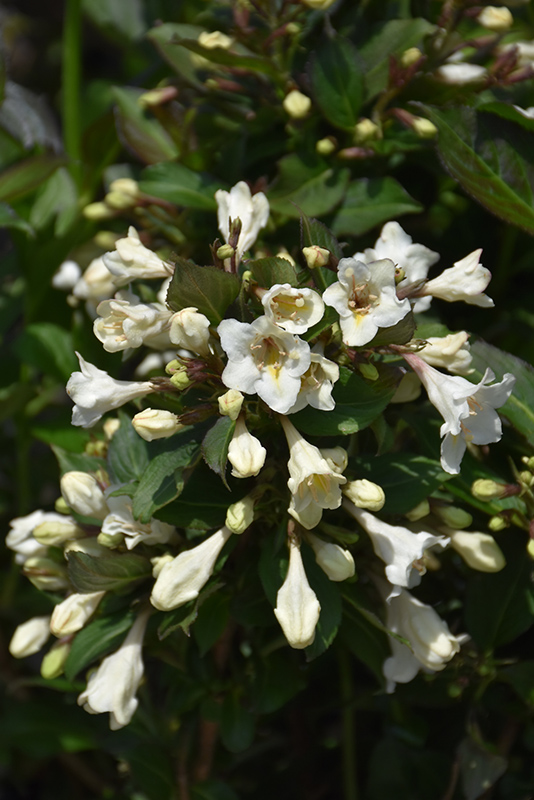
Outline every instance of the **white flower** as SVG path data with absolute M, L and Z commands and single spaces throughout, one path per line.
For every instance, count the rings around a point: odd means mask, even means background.
M 421 668 L 428 672 L 441 671 L 459 650 L 463 636 L 457 637 L 452 634 L 447 625 L 430 606 L 422 603 L 405 590 L 400 589 L 400 594 L 390 599 L 387 608 L 387 627 L 409 641 L 411 649 L 394 638 L 390 639 L 392 654 L 383 664 L 383 673 L 387 680 L 387 692 L 393 692 L 396 683 L 406 683 L 412 680 Z
M 290 646 L 296 649 L 302 649 L 313 643 L 315 636 L 315 630 L 319 617 L 321 608 L 316 595 L 309 585 L 302 561 L 299 545 L 294 536 L 289 538 L 289 568 L 284 582 L 277 595 L 277 604 L 274 610 L 277 619 Z
M 311 358 L 309 345 L 295 335 L 284 331 L 263 316 L 248 324 L 232 319 L 223 320 L 218 327 L 222 347 L 228 357 L 228 362 L 222 374 L 222 381 L 228 387 L 250 394 L 258 394 L 272 410 L 284 414 L 294 405 L 301 387 L 301 377 L 310 365 Z
M 109 511 L 102 524 L 101 532 L 109 536 L 124 535 L 124 543 L 129 551 L 140 543 L 149 544 L 167 543 L 175 533 L 175 527 L 153 518 L 149 523 L 144 524 L 134 518 L 132 510 L 132 499 L 125 495 L 114 497 L 108 495 L 107 502 Z
M 313 534 L 307 532 L 306 539 L 313 549 L 317 563 L 332 582 L 341 582 L 355 575 L 355 568 L 354 559 L 351 553 L 347 550 L 334 543 L 324 541 Z
M 397 284 L 401 288 L 418 283 L 427 278 L 429 268 L 439 260 L 439 254 L 431 250 L 422 244 L 414 243 L 412 239 L 402 228 L 398 222 L 392 221 L 385 224 L 373 248 L 368 248 L 362 253 L 356 253 L 354 258 L 366 264 L 375 261 L 388 258 L 393 261 L 396 266 L 404 272 L 404 278 Z M 427 310 L 430 305 L 431 298 L 420 298 L 415 302 L 414 312 L 418 313 Z
M 197 308 L 193 307 L 188 307 L 174 314 L 171 319 L 170 338 L 171 342 L 187 350 L 204 357 L 210 355 L 209 342 L 210 335 L 209 331 L 210 321 L 204 314 L 198 312 Z
M 262 303 L 264 307 L 266 317 L 280 327 L 289 332 L 295 334 L 305 333 L 308 329 L 320 321 L 324 313 L 324 304 L 322 298 L 314 291 L 307 288 L 297 289 L 286 283 L 273 285 L 262 297 Z
M 228 459 L 232 465 L 232 476 L 240 478 L 247 478 L 257 475 L 262 468 L 265 462 L 266 450 L 258 439 L 249 433 L 242 415 L 237 420 L 233 436 L 228 449 Z
M 483 250 L 479 249 L 474 251 L 459 261 L 454 263 L 453 267 L 446 269 L 438 277 L 428 281 L 418 294 L 436 297 L 449 302 L 460 301 L 483 307 L 494 307 L 494 301 L 483 293 L 491 279 L 491 272 L 478 261 Z
M 73 288 L 72 293 L 75 297 L 81 299 L 95 303 L 108 298 L 114 294 L 116 288 L 113 283 L 111 274 L 101 257 L 92 260 L 87 268 Z
M 151 441 L 172 436 L 184 428 L 185 426 L 180 423 L 177 415 L 167 410 L 146 408 L 142 411 L 137 413 L 132 419 L 132 424 L 137 433 L 146 441 Z
M 80 354 L 76 353 L 79 360 L 81 372 L 75 372 L 71 375 L 66 388 L 67 392 L 75 404 L 72 416 L 72 425 L 87 427 L 93 426 L 106 412 L 117 408 L 129 401 L 143 396 L 153 391 L 152 383 L 148 382 L 136 382 L 118 381 L 110 377 L 108 373 L 85 361 Z
M 81 269 L 77 262 L 71 260 L 67 260 L 62 262 L 52 277 L 52 286 L 57 289 L 68 291 L 73 288 L 80 278 L 81 274 Z
M 513 108 L 517 111 L 523 116 L 528 119 L 534 119 L 534 106 L 525 109 L 519 106 L 513 104 Z
M 110 729 L 116 730 L 128 724 L 136 711 L 138 704 L 136 694 L 142 679 L 144 670 L 142 658 L 142 647 L 144 635 L 150 612 L 143 612 L 137 618 L 120 648 L 114 653 L 106 657 L 95 672 L 91 674 L 86 689 L 78 697 L 78 705 L 83 705 L 84 710 L 92 714 L 110 712 Z
M 172 272 L 170 265 L 162 261 L 157 255 L 142 244 L 138 233 L 134 227 L 130 226 L 127 237 L 117 240 L 115 245 L 116 251 L 107 253 L 102 257 L 106 266 L 113 276 L 113 282 L 116 287 L 121 287 L 136 279 L 151 279 L 168 277 Z
M 85 593 L 86 594 L 73 593 L 63 601 L 55 606 L 50 622 L 50 631 L 58 638 L 75 633 L 83 628 L 85 624 L 92 616 L 106 592 L 104 591 Z
M 103 519 L 109 511 L 103 491 L 95 477 L 87 473 L 79 471 L 70 471 L 63 475 L 60 482 L 61 495 L 69 507 L 82 516 Z
M 23 658 L 37 653 L 44 645 L 50 636 L 50 616 L 41 616 L 31 618 L 17 627 L 11 639 L 9 646 L 9 651 L 14 658 Z
M 388 258 L 366 264 L 354 258 L 344 258 L 339 262 L 338 273 L 338 281 L 327 288 L 323 294 L 323 299 L 326 304 L 335 308 L 340 316 L 340 324 L 344 343 L 350 346 L 363 346 L 372 340 L 380 327 L 390 327 L 399 322 L 411 310 L 408 299 L 399 300 L 396 295 L 395 278 L 395 264 Z
M 280 417 L 290 452 L 288 467 L 289 474 L 288 487 L 292 494 L 288 512 L 304 527 L 309 530 L 316 526 L 322 517 L 323 509 L 334 509 L 340 506 L 342 500 L 341 485 L 346 482 L 346 478 L 331 467 L 318 449 L 306 441 L 286 417 Z
M 456 85 L 461 85 L 482 82 L 487 76 L 487 71 L 483 66 L 475 64 L 460 62 L 462 63 L 448 63 L 441 66 L 433 73 L 435 77 L 447 84 Z
M 316 346 L 310 355 L 311 361 L 310 366 L 300 378 L 301 386 L 295 404 L 288 410 L 288 414 L 295 413 L 308 405 L 320 410 L 329 411 L 334 410 L 335 402 L 332 396 L 333 385 L 339 378 L 339 366 L 325 357 Z
M 107 352 L 116 352 L 139 347 L 144 344 L 154 349 L 163 350 L 169 348 L 169 330 L 172 313 L 159 303 L 143 304 L 137 296 L 129 292 L 119 292 L 115 299 L 101 301 L 97 308 L 98 317 L 94 323 L 93 328 L 96 338 L 100 341 Z
M 470 372 L 470 368 L 472 357 L 469 351 L 470 347 L 468 341 L 469 335 L 465 330 L 457 333 L 448 335 L 443 337 L 430 337 L 426 339 L 426 344 L 422 349 L 418 351 L 418 355 L 429 365 L 445 369 L 452 373 L 461 374 L 466 374 Z
M 229 191 L 219 190 L 214 194 L 218 207 L 218 227 L 227 243 L 230 237 L 230 223 L 239 218 L 241 222 L 241 230 L 237 245 L 237 261 L 253 245 L 258 236 L 260 229 L 266 226 L 269 216 L 269 204 L 265 195 L 261 192 L 251 195 L 250 189 L 244 181 L 240 181 Z
M 17 554 L 14 561 L 18 564 L 24 564 L 27 559 L 33 557 L 41 557 L 46 555 L 48 547 L 36 540 L 33 535 L 34 529 L 39 525 L 45 522 L 62 523 L 66 521 L 74 522 L 73 518 L 54 512 L 45 512 L 41 510 L 37 510 L 23 517 L 14 518 L 10 523 L 11 529 L 6 537 L 6 546 Z
M 451 546 L 463 559 L 470 567 L 478 571 L 491 573 L 501 571 L 507 563 L 501 550 L 492 536 L 486 533 L 473 531 L 454 530 L 449 528 L 441 528 L 450 538 Z
M 499 441 L 502 435 L 502 426 L 501 421 L 495 409 L 503 405 L 511 395 L 515 382 L 515 377 L 510 373 L 506 373 L 501 382 L 488 386 L 487 384 L 495 378 L 494 373 L 488 368 L 479 384 L 474 384 L 462 377 L 445 375 L 427 364 L 414 354 L 406 354 L 405 358 L 412 367 L 425 387 L 430 400 L 445 420 L 439 431 L 444 438 L 441 447 L 441 463 L 443 470 L 457 475 L 467 442 L 482 445 Z
M 157 578 L 151 594 L 151 603 L 159 610 L 165 611 L 174 609 L 197 597 L 200 591 L 211 576 L 221 550 L 233 533 L 224 526 L 199 545 L 181 553 L 170 562 L 164 564 Z
M 444 547 L 449 543 L 448 538 L 434 535 L 424 531 L 415 533 L 404 527 L 389 525 L 365 510 L 358 508 L 346 498 L 343 502 L 344 508 L 353 516 L 369 535 L 375 552 L 386 564 L 385 573 L 388 580 L 392 585 L 411 588 L 419 584 L 426 569 L 422 561 L 425 550 L 436 545 Z

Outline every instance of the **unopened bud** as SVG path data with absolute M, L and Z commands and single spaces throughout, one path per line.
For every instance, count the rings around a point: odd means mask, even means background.
M 432 510 L 447 526 L 453 529 L 463 529 L 469 527 L 473 521 L 472 515 L 460 508 L 452 506 L 435 506 Z
M 59 546 L 71 539 L 80 538 L 84 535 L 84 531 L 73 521 L 57 522 L 52 522 L 44 522 L 34 528 L 33 535 L 37 541 L 46 546 Z
M 290 35 L 297 35 L 301 30 L 301 25 L 295 22 L 291 22 L 286 25 L 286 33 Z
M 509 9 L 505 7 L 486 6 L 476 18 L 479 24 L 483 27 L 494 32 L 500 33 L 509 29 L 513 23 L 513 17 Z
M 355 506 L 372 511 L 378 511 L 384 506 L 385 500 L 385 495 L 383 489 L 378 485 L 366 479 L 359 479 L 354 481 L 349 482 L 342 487 L 343 492 Z
M 236 421 L 241 410 L 244 399 L 244 395 L 239 391 L 234 389 L 230 389 L 224 394 L 218 398 L 219 411 L 222 416 L 228 416 L 231 420 Z
M 474 497 L 480 501 L 487 502 L 493 499 L 497 499 L 505 497 L 507 493 L 507 485 L 495 482 L 494 480 L 488 479 L 478 479 L 471 485 L 471 492 Z
M 491 535 L 479 532 L 455 531 L 448 530 L 447 532 L 450 537 L 452 548 L 457 551 L 467 564 L 474 569 L 484 572 L 497 572 L 504 568 L 506 561 L 502 552 Z
M 520 460 L 532 471 L 534 471 L 534 457 L 529 457 L 525 456 Z
M 235 252 L 235 248 L 228 244 L 225 244 L 218 248 L 216 253 L 218 258 L 224 260 L 232 257 Z
M 400 65 L 406 68 L 410 67 L 420 59 L 423 53 L 416 47 L 410 47 L 401 54 L 400 61 Z
M 100 532 L 97 537 L 96 541 L 99 546 L 104 547 L 108 549 L 115 549 L 121 545 L 124 541 L 124 537 L 122 533 L 110 534 L 108 533 Z
M 242 534 L 250 525 L 254 520 L 254 500 L 251 496 L 246 496 L 230 506 L 227 511 L 225 523 L 226 527 L 230 529 L 235 534 Z
M 115 216 L 115 211 L 103 202 L 96 202 L 87 205 L 83 210 L 83 216 L 87 219 L 94 221 L 109 219 Z
M 490 518 L 488 525 L 489 529 L 493 532 L 499 532 L 507 528 L 509 524 L 505 518 L 499 515 L 497 515 Z
M 530 558 L 534 560 L 534 539 L 529 539 L 528 543 L 527 544 L 527 552 L 530 557 Z
M 24 574 L 30 581 L 37 588 L 43 591 L 49 591 L 51 592 L 65 590 L 69 585 L 66 568 L 50 558 L 36 556 L 26 560 L 23 569 Z
M 527 487 L 531 487 L 534 483 L 534 475 L 529 471 L 521 471 L 519 474 L 519 479 L 522 484 Z
M 370 119 L 368 118 L 362 118 L 356 125 L 354 129 L 354 140 L 357 145 L 371 140 L 377 139 L 379 134 L 379 126 Z
M 406 276 L 405 270 L 397 265 L 395 268 L 395 284 L 399 284 Z
M 84 451 L 87 455 L 94 457 L 101 458 L 105 458 L 107 454 L 108 448 L 108 443 L 103 440 L 90 440 L 86 445 Z
M 308 268 L 312 269 L 325 266 L 328 262 L 330 257 L 330 251 L 317 245 L 311 245 L 313 246 L 304 247 L 302 251 Z
M 132 424 L 137 433 L 145 440 L 149 442 L 158 439 L 167 438 L 182 430 L 185 426 L 181 424 L 177 415 L 167 410 L 147 408 L 132 417 Z
M 48 680 L 52 680 L 63 674 L 65 664 L 71 649 L 71 644 L 68 642 L 58 642 L 52 647 L 44 657 L 42 661 L 40 671 L 43 678 Z
M 326 460 L 328 465 L 333 472 L 343 473 L 347 467 L 348 463 L 348 453 L 343 447 L 338 446 L 331 448 L 320 448 L 321 455 Z
M 306 539 L 314 550 L 315 556 L 317 563 L 325 573 L 331 581 L 338 582 L 343 581 L 354 576 L 355 572 L 354 558 L 350 552 L 336 544 L 332 543 L 326 542 L 313 534 L 307 532 Z
M 44 645 L 50 636 L 50 616 L 40 616 L 31 618 L 17 627 L 11 639 L 9 646 L 9 651 L 14 658 L 23 658 L 37 653 Z
M 183 369 L 183 363 L 176 359 L 174 359 L 167 363 L 165 367 L 165 371 L 168 375 L 172 375 L 176 372 Z
M 177 96 L 178 92 L 177 88 L 174 86 L 164 86 L 146 92 L 138 97 L 137 102 L 141 107 L 156 107 L 172 100 Z
M 93 238 L 94 243 L 99 247 L 106 251 L 110 251 L 115 249 L 116 242 L 121 236 L 111 231 L 98 231 Z
M 326 137 L 317 141 L 315 147 L 317 153 L 321 155 L 327 156 L 334 152 L 336 148 L 336 144 L 334 140 L 330 137 Z
M 192 385 L 193 381 L 188 377 L 187 372 L 185 367 L 183 367 L 177 371 L 171 376 L 170 381 L 173 386 L 179 390 L 182 391 L 186 389 Z
M 438 132 L 437 128 L 430 120 L 420 117 L 413 117 L 411 124 L 413 131 L 421 138 L 433 138 Z
M 59 497 L 55 502 L 54 507 L 56 512 L 61 514 L 70 515 L 71 511 L 69 507 L 65 501 L 63 497 Z
M 232 46 L 234 40 L 230 37 L 220 31 L 211 31 L 213 32 L 202 31 L 198 37 L 198 43 L 206 49 L 214 49 L 219 48 L 227 50 Z
M 111 181 L 109 188 L 109 192 L 119 192 L 122 194 L 130 195 L 135 198 L 139 195 L 139 187 L 136 181 L 130 178 L 119 178 Z
M 108 441 L 110 441 L 119 428 L 121 423 L 119 419 L 115 418 L 110 418 L 105 421 L 103 426 L 104 432 Z
M 158 577 L 165 564 L 170 563 L 174 560 L 174 556 L 168 553 L 161 556 L 154 557 L 150 559 L 153 568 L 152 570 L 152 574 L 154 578 Z
M 427 516 L 430 512 L 430 506 L 428 501 L 429 500 L 425 499 L 404 515 L 410 520 L 408 521 L 414 522 Z
M 358 368 L 363 377 L 371 381 L 376 381 L 379 377 L 379 373 L 375 365 L 371 363 L 362 363 L 358 365 Z
M 292 90 L 285 97 L 282 104 L 284 109 L 289 116 L 294 119 L 300 119 L 307 116 L 311 108 L 312 103 L 309 97 L 297 90 Z
M 60 482 L 60 487 L 62 495 L 69 507 L 82 516 L 103 519 L 108 515 L 109 511 L 104 494 L 97 481 L 93 476 L 81 471 L 70 471 L 63 475 Z
M 125 210 L 133 207 L 136 203 L 135 198 L 128 194 L 116 191 L 106 193 L 105 200 L 106 205 L 115 210 Z

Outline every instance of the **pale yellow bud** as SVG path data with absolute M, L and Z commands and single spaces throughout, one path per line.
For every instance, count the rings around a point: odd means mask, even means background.
M 139 187 L 136 181 L 130 178 L 120 178 L 111 182 L 109 189 L 110 192 L 117 192 L 135 197 L 139 196 Z
M 360 144 L 378 138 L 379 132 L 380 130 L 378 125 L 368 118 L 362 118 L 356 125 L 354 129 L 354 140 L 356 144 Z
M 218 258 L 223 260 L 231 258 L 235 254 L 235 249 L 232 245 L 228 244 L 224 244 L 218 248 L 216 253 Z
M 65 664 L 71 649 L 71 644 L 66 642 L 59 642 L 52 647 L 42 660 L 40 671 L 41 675 L 44 679 L 51 680 L 56 678 L 63 674 Z
M 433 138 L 438 133 L 438 129 L 436 127 L 431 121 L 421 117 L 414 117 L 411 122 L 411 126 L 414 132 L 421 138 Z
M 422 56 L 422 52 L 416 47 L 410 47 L 401 54 L 400 61 L 401 66 L 407 68 L 411 66 L 419 60 Z
M 120 420 L 116 418 L 110 418 L 105 421 L 103 426 L 104 432 L 108 441 L 110 441 L 115 433 L 116 433 L 120 426 Z
M 97 537 L 97 544 L 104 548 L 111 549 L 115 549 L 121 545 L 124 541 L 124 537 L 122 533 L 111 534 L 100 532 Z
M 177 415 L 167 410 L 146 408 L 141 412 L 137 413 L 132 419 L 132 424 L 136 431 L 144 440 L 149 442 L 157 439 L 168 438 L 186 427 L 180 423 Z
M 214 31 L 210 32 L 204 31 L 198 36 L 198 43 L 203 47 L 207 49 L 214 49 L 219 48 L 228 50 L 232 46 L 234 39 L 219 31 Z
M 94 221 L 98 221 L 111 218 L 115 216 L 115 211 L 103 202 L 96 202 L 87 205 L 83 210 L 83 216 L 87 219 Z
M 527 487 L 531 487 L 534 483 L 534 475 L 529 471 L 521 471 L 519 474 L 519 479 L 522 484 Z
M 244 395 L 239 391 L 234 389 L 230 389 L 224 394 L 218 398 L 219 411 L 222 416 L 228 416 L 231 420 L 236 421 L 241 410 L 244 399 Z
M 321 155 L 327 156 L 333 153 L 336 148 L 336 144 L 330 137 L 326 137 L 317 141 L 315 148 L 317 153 Z
M 48 546 L 59 546 L 71 539 L 83 537 L 84 532 L 74 521 L 66 522 L 44 522 L 37 526 L 33 531 L 33 535 L 36 540 L 42 544 Z
M 230 506 L 227 511 L 225 523 L 226 527 L 230 529 L 235 534 L 242 534 L 250 525 L 254 519 L 254 500 L 250 496 L 246 496 Z
M 513 17 L 509 9 L 505 7 L 486 6 L 477 17 L 478 23 L 483 27 L 494 32 L 500 33 L 508 30 L 513 24 Z
M 484 502 L 487 502 L 493 499 L 503 498 L 506 494 L 506 485 L 498 483 L 490 479 L 478 479 L 471 485 L 471 493 L 475 498 Z
M 284 109 L 289 116 L 294 119 L 300 119 L 307 116 L 311 108 L 312 103 L 309 97 L 297 90 L 292 90 L 285 97 L 282 104 Z
M 99 247 L 106 251 L 114 250 L 117 241 L 121 236 L 111 231 L 98 231 L 93 238 L 94 243 Z
M 43 591 L 61 591 L 69 586 L 66 567 L 49 558 L 35 556 L 26 560 L 23 569 L 24 574 L 30 581 L 37 588 Z
M 115 210 L 125 210 L 131 208 L 135 205 L 135 198 L 128 194 L 116 191 L 106 193 L 105 200 L 106 205 Z
M 376 512 L 380 510 L 384 505 L 385 501 L 385 494 L 382 488 L 378 485 L 366 479 L 359 479 L 348 483 L 341 488 L 343 492 L 355 506 Z
M 293 267 L 297 264 L 293 258 L 286 249 L 283 249 L 277 253 L 275 257 L 284 259 L 289 262 Z
M 44 645 L 50 636 L 50 616 L 33 617 L 17 627 L 11 639 L 9 646 L 9 651 L 12 656 L 16 658 L 23 658 L 37 653 Z
M 306 538 L 313 549 L 317 563 L 332 582 L 340 582 L 354 576 L 355 572 L 354 558 L 350 552 L 336 544 L 325 541 L 313 534 L 307 533 Z
M 358 365 L 358 368 L 363 377 L 369 380 L 374 381 L 379 378 L 379 373 L 375 365 L 371 363 L 363 363 Z
M 502 552 L 491 535 L 479 532 L 455 531 L 447 530 L 447 533 L 450 537 L 452 548 L 457 551 L 467 564 L 474 569 L 484 572 L 497 572 L 504 568 L 506 561 Z
M 174 387 L 181 391 L 187 389 L 193 382 L 188 378 L 185 367 L 171 375 L 170 381 Z
M 328 262 L 330 257 L 330 251 L 317 245 L 311 245 L 313 246 L 304 247 L 302 251 L 308 268 L 312 269 L 325 266 Z
M 503 530 L 508 527 L 508 523 L 502 516 L 497 515 L 489 519 L 488 525 L 489 529 L 493 532 L 499 532 Z
M 55 501 L 54 507 L 56 512 L 62 514 L 68 515 L 72 512 L 62 496 Z
M 530 557 L 530 558 L 534 560 L 534 539 L 529 539 L 527 546 L 527 552 Z
M 164 555 L 151 558 L 150 560 L 153 567 L 152 572 L 153 577 L 157 579 L 161 571 L 165 565 L 174 561 L 174 556 L 168 553 Z
M 414 522 L 427 516 L 430 512 L 430 506 L 428 501 L 429 500 L 425 499 L 404 515 L 410 520 L 408 521 Z
M 469 527 L 473 521 L 472 515 L 463 509 L 452 506 L 438 506 L 433 508 L 434 514 L 440 518 L 448 527 L 456 529 L 463 529 Z

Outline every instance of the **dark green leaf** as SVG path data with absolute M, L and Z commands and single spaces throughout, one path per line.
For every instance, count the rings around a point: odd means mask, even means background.
M 203 531 L 220 527 L 224 523 L 229 503 L 228 490 L 223 485 L 220 479 L 201 460 L 187 482 L 183 491 L 179 498 L 157 512 L 157 518 L 179 527 Z
M 194 54 L 185 48 L 177 45 L 175 40 L 184 38 L 191 39 L 198 39 L 199 34 L 203 32 L 206 28 L 199 26 L 186 24 L 164 23 L 148 31 L 147 37 L 156 47 L 162 56 L 178 74 L 184 77 L 187 82 L 204 93 L 205 88 L 202 82 L 197 78 L 198 68 L 194 60 Z
M 471 738 L 465 738 L 458 747 L 458 753 L 460 764 L 460 770 L 463 793 L 465 800 L 475 800 L 484 795 L 487 791 L 504 773 L 507 767 L 507 762 L 505 758 L 489 751 Z
M 83 0 L 83 10 L 97 26 L 105 30 L 111 28 L 130 40 L 139 40 L 143 35 L 146 28 L 143 18 L 143 5 L 141 0 L 129 0 L 128 7 L 128 13 L 124 13 L 125 9 L 122 0 Z
M 244 52 L 234 52 L 221 48 L 208 49 L 199 44 L 197 40 L 176 38 L 174 41 L 176 45 L 184 47 L 193 52 L 215 63 L 243 70 L 249 70 L 253 73 L 263 73 L 269 75 L 274 78 L 278 78 L 278 71 L 272 60 Z M 245 48 L 239 48 L 243 51 Z
M 241 285 L 237 276 L 223 271 L 211 266 L 199 266 L 188 260 L 178 257 L 175 264 L 175 269 L 167 296 L 167 303 L 173 311 L 179 311 L 184 308 L 194 307 L 214 324 L 218 324 L 223 318 L 226 311 L 239 294 Z
M 52 445 L 52 449 L 58 461 L 60 469 L 62 475 L 67 472 L 72 471 L 79 471 L 91 473 L 98 471 L 100 469 L 106 469 L 106 463 L 104 459 L 82 453 L 75 453 L 64 450 L 61 446 Z
M 68 565 L 69 577 L 76 590 L 81 593 L 120 590 L 130 586 L 136 582 L 144 580 L 151 575 L 151 565 L 148 560 L 133 553 L 123 553 L 114 555 L 95 557 L 79 551 L 68 551 Z
M 379 328 L 378 332 L 371 342 L 365 347 L 377 347 L 392 344 L 405 344 L 412 339 L 416 326 L 414 314 L 410 311 L 395 325 L 385 328 Z
M 36 235 L 31 225 L 25 220 L 18 216 L 14 210 L 7 204 L 2 202 L 0 205 L 0 228 L 12 228 L 20 230 L 31 236 Z
M 502 679 L 509 683 L 521 698 L 525 700 L 530 706 L 534 706 L 534 661 L 530 660 L 526 660 L 506 667 L 500 670 L 499 675 Z
M 336 238 L 330 229 L 320 221 L 301 214 L 301 248 L 315 245 L 328 250 L 338 259 L 343 258 L 343 252 Z
M 56 217 L 55 232 L 57 236 L 62 236 L 72 224 L 79 213 L 78 202 L 78 196 L 75 184 L 67 168 L 60 168 L 51 176 L 41 188 L 31 210 L 30 223 L 37 229 L 43 229 Z
M 144 475 L 149 463 L 147 444 L 137 433 L 131 423 L 131 419 L 123 410 L 119 410 L 118 414 L 120 422 L 120 426 L 113 436 L 109 445 L 108 454 L 108 464 L 111 477 L 114 483 L 126 483 L 139 479 Z
M 297 286 L 297 275 L 295 267 L 286 259 L 278 257 L 269 257 L 248 261 L 246 265 L 247 269 L 251 271 L 255 279 L 260 286 L 269 288 L 275 284 L 283 284 L 288 283 L 292 286 Z
M 197 619 L 193 628 L 193 634 L 198 646 L 202 658 L 221 636 L 225 629 L 228 623 L 230 611 L 230 597 L 221 591 L 210 595 L 200 607 Z
M 22 161 L 0 173 L 0 202 L 11 202 L 33 191 L 47 179 L 57 169 L 65 164 L 65 158 L 47 154 L 34 156 Z
M 263 538 L 260 548 L 260 558 L 258 564 L 258 569 L 263 589 L 268 600 L 274 608 L 276 604 L 278 591 L 282 585 L 288 570 L 289 557 L 286 544 L 287 530 L 287 521 L 281 523 L 273 534 Z
M 329 212 L 343 199 L 349 179 L 349 170 L 333 168 L 319 158 L 305 158 L 292 153 L 279 161 L 279 175 L 275 185 L 268 195 L 271 208 L 275 211 L 293 218 L 299 218 L 302 212 L 310 216 L 319 216 Z
M 180 495 L 184 485 L 184 470 L 193 463 L 198 453 L 198 445 L 194 442 L 189 442 L 180 446 L 179 435 L 174 437 L 173 441 L 176 440 L 176 449 L 159 454 L 152 459 L 140 478 L 133 500 L 133 517 L 144 523 L 148 523 L 156 510 L 166 505 Z
M 168 201 L 182 207 L 208 211 L 216 210 L 215 192 L 219 189 L 225 188 L 221 182 L 204 173 L 194 172 L 178 162 L 169 164 L 157 164 L 147 167 L 142 174 L 142 179 L 139 184 L 140 190 L 145 193 Z
M 358 121 L 363 95 L 363 77 L 356 48 L 346 39 L 339 36 L 333 39 L 326 39 L 318 50 L 313 55 L 311 65 L 311 79 L 314 96 L 325 116 L 333 125 L 348 130 L 353 130 Z
M 17 341 L 15 349 L 22 358 L 42 372 L 50 374 L 63 383 L 67 381 L 73 372 L 79 369 L 73 346 L 71 333 L 51 322 L 41 322 L 29 325 L 22 333 Z
M 254 737 L 255 723 L 253 715 L 241 705 L 238 690 L 227 693 L 223 701 L 221 717 L 221 738 L 224 745 L 230 752 L 237 753 L 247 749 L 252 743 Z
M 327 414 L 319 410 L 308 407 L 292 416 L 292 420 L 298 429 L 310 434 L 326 436 L 354 433 L 368 426 L 386 407 L 394 394 L 400 377 L 395 369 L 383 369 L 378 380 L 369 383 L 359 376 L 346 369 L 341 370 L 340 380 L 334 385 L 333 396 L 336 401 L 336 407 Z
M 91 436 L 88 430 L 72 426 L 68 420 L 63 421 L 49 421 L 45 424 L 32 426 L 31 431 L 31 435 L 40 440 L 49 444 L 53 444 L 68 451 L 81 454 L 83 453 L 86 445 L 90 440 Z
M 125 638 L 125 634 L 131 627 L 135 620 L 135 614 L 130 611 L 126 613 L 116 614 L 100 618 L 88 623 L 74 638 L 65 667 L 65 674 L 69 680 L 73 680 L 78 673 L 94 661 L 117 649 Z
M 361 660 L 374 674 L 380 682 L 385 682 L 382 669 L 385 659 L 389 657 L 390 653 L 386 634 L 382 632 L 364 616 L 356 611 L 349 608 L 344 612 L 344 618 L 339 635 L 341 641 L 357 659 Z
M 191 792 L 191 800 L 241 800 L 238 796 L 228 784 L 218 780 L 208 780 L 193 786 Z
M 141 106 L 138 102 L 138 98 L 143 94 L 142 90 L 131 87 L 113 87 L 113 95 L 117 105 L 116 119 L 119 135 L 125 146 L 132 150 L 140 160 L 147 164 L 174 160 L 178 155 L 178 148 L 161 124 L 155 119 L 149 119 Z
M 418 747 L 410 746 L 399 737 L 408 737 L 403 717 L 402 733 L 399 732 L 400 724 L 395 732 L 396 736 L 391 733 L 382 738 L 374 749 L 368 767 L 368 778 L 366 800 L 383 800 L 388 797 L 396 800 L 426 800 L 443 797 L 443 789 L 449 785 L 451 768 L 450 755 L 442 752 L 434 752 L 419 739 Z
M 218 419 L 214 426 L 208 431 L 202 443 L 202 452 L 204 459 L 207 464 L 216 474 L 220 476 L 224 484 L 229 488 L 227 483 L 225 474 L 228 454 L 228 449 L 234 433 L 236 423 L 226 416 Z
M 163 620 L 159 626 L 158 631 L 159 640 L 163 640 L 180 628 L 188 637 L 190 627 L 197 617 L 198 611 L 198 606 L 197 601 L 192 601 L 172 611 L 165 613 Z
M 534 119 L 531 117 L 527 117 L 518 110 L 515 106 L 505 102 L 495 101 L 492 102 L 484 103 L 477 106 L 478 111 L 482 112 L 487 112 L 495 114 L 505 119 L 507 119 L 517 123 L 529 131 L 534 131 Z
M 478 113 L 475 109 L 464 107 L 443 109 L 430 106 L 422 106 L 424 112 L 438 128 L 439 134 L 437 146 L 443 165 L 455 180 L 459 182 L 464 190 L 493 214 L 534 234 L 534 215 L 533 198 L 534 176 L 534 154 L 532 134 L 510 121 L 491 114 Z
M 175 768 L 167 749 L 162 746 L 160 741 L 147 741 L 146 734 L 141 741 L 137 741 L 133 747 L 128 748 L 127 755 L 128 763 L 135 786 L 142 790 L 141 796 L 153 800 L 175 800 L 176 796 L 175 789 Z
M 286 653 L 277 651 L 259 659 L 253 688 L 254 711 L 263 714 L 269 714 L 284 706 L 291 698 L 306 687 L 306 682 L 302 673 L 295 660 L 291 660 L 286 657 Z
M 383 178 L 364 178 L 353 181 L 349 186 L 344 200 L 340 208 L 335 215 L 332 227 L 336 235 L 343 234 L 358 236 L 387 221 L 409 213 L 420 213 L 423 209 L 421 204 L 414 200 L 394 178 L 387 176 Z

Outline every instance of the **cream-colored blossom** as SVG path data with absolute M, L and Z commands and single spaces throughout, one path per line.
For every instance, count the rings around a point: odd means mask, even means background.
M 72 634 L 82 629 L 86 623 L 94 613 L 105 594 L 105 590 L 83 594 L 79 593 L 74 593 L 70 595 L 63 601 L 55 606 L 50 622 L 50 631 L 58 638 Z
M 266 456 L 266 450 L 258 439 L 249 432 L 246 426 L 244 415 L 240 415 L 236 422 L 234 433 L 228 449 L 228 459 L 233 467 L 232 472 L 232 476 L 240 478 L 247 478 L 257 475 L 264 465 Z
M 9 646 L 9 651 L 14 658 L 23 658 L 37 653 L 46 643 L 50 636 L 50 615 L 31 618 L 17 627 L 11 639 Z
M 115 243 L 116 251 L 107 253 L 102 257 L 106 266 L 113 276 L 113 282 L 116 287 L 121 287 L 136 279 L 148 279 L 165 278 L 172 274 L 172 267 L 167 263 L 161 260 L 157 255 L 142 244 L 138 233 L 134 227 L 130 226 L 127 237 L 120 239 Z
M 289 568 L 284 582 L 277 595 L 277 602 L 274 611 L 277 619 L 290 646 L 296 649 L 303 649 L 313 643 L 315 636 L 315 630 L 319 617 L 321 608 L 317 597 L 308 582 L 304 568 L 300 551 L 300 546 L 295 537 L 289 537 Z

